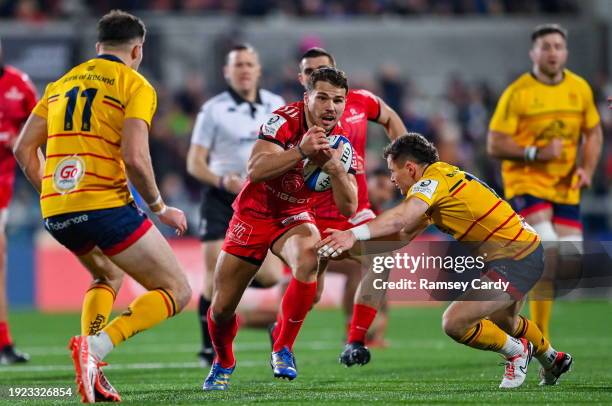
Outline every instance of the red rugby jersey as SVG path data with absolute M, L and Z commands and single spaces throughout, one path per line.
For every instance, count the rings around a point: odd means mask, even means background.
M 11 141 L 18 136 L 21 127 L 28 117 L 31 111 L 35 107 L 37 97 L 35 88 L 26 74 L 15 68 L 10 66 L 5 65 L 0 67 L 0 177 L 13 177 L 15 162 L 11 148 Z
M 283 218 L 305 212 L 312 212 L 312 197 L 316 194 L 322 194 L 322 192 L 313 192 L 304 185 L 303 170 L 304 161 L 300 161 L 289 171 L 275 178 L 263 182 L 255 183 L 248 180 L 232 206 L 237 215 L 246 215 L 257 218 Z M 304 135 L 308 130 L 306 123 L 304 109 L 304 103 L 300 101 L 282 107 L 275 111 L 269 120 L 261 126 L 259 138 L 276 144 L 287 150 L 299 145 Z M 332 129 L 329 135 L 346 135 L 340 123 Z
M 356 178 L 358 190 L 358 212 L 370 207 L 365 169 L 365 159 L 368 121 L 376 121 L 380 115 L 380 103 L 378 98 L 372 93 L 366 90 L 358 89 L 352 89 L 348 92 L 345 110 L 341 119 L 341 123 L 353 148 L 354 154 L 353 166 L 356 170 Z M 327 219 L 346 220 L 347 218 L 342 215 L 335 204 L 331 189 L 324 192 L 317 192 L 313 197 L 313 206 L 315 217 Z

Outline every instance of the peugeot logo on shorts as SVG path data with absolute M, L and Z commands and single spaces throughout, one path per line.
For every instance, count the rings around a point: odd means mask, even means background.
M 77 156 L 72 156 L 64 159 L 58 163 L 54 172 L 53 179 L 55 189 L 59 192 L 62 193 L 70 192 L 76 188 L 81 180 L 85 171 L 85 165 L 83 160 Z

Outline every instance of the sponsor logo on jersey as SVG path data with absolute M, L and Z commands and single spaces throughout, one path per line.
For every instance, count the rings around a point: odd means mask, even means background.
M 283 177 L 281 182 L 282 184 L 283 191 L 287 193 L 295 193 L 299 191 L 303 187 L 304 183 L 304 179 L 301 175 L 294 173 L 286 173 Z
M 279 115 L 275 114 L 267 120 L 265 124 L 262 127 L 262 134 L 268 136 L 275 138 L 278 131 L 283 124 L 286 123 L 286 119 Z
M 85 171 L 85 164 L 83 160 L 77 156 L 72 156 L 64 159 L 59 162 L 56 167 L 53 176 L 53 182 L 56 190 L 61 193 L 66 193 L 75 189 L 81 181 Z
M 232 225 L 231 224 L 227 234 L 227 237 L 234 242 L 240 245 L 245 245 L 248 243 L 253 227 L 250 225 L 236 218 Z
M 286 218 L 281 221 L 282 225 L 285 226 L 298 222 L 305 221 L 314 221 L 310 213 L 307 212 L 303 212 L 296 215 L 291 216 Z
M 364 120 L 366 117 L 364 112 L 362 112 L 358 114 L 356 110 L 352 107 L 349 111 L 351 115 L 344 118 L 345 121 L 350 124 Z
M 273 196 L 281 200 L 296 204 L 307 204 L 311 200 L 310 197 L 306 198 L 298 198 L 296 197 L 283 192 L 281 192 L 273 188 L 269 185 L 266 183 L 264 183 L 265 188 L 271 193 L 273 194 Z
M 426 179 L 418 182 L 413 186 L 411 190 L 411 194 L 420 193 L 424 195 L 430 199 L 432 199 L 434 193 L 438 185 L 438 181 L 433 179 Z
M 4 97 L 8 100 L 17 101 L 21 101 L 25 97 L 24 93 L 20 92 L 18 88 L 16 86 L 12 86 L 4 95 Z

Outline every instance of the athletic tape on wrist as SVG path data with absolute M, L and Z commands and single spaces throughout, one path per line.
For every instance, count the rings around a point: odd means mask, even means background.
M 351 228 L 350 230 L 353 234 L 357 240 L 369 240 L 371 237 L 371 235 L 368 224 L 362 224 L 362 225 L 355 227 Z

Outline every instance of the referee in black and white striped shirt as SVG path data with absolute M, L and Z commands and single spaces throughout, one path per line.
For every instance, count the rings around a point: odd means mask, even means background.
M 210 305 L 214 268 L 233 212 L 231 205 L 245 182 L 246 166 L 261 125 L 273 111 L 285 104 L 282 97 L 258 87 L 261 71 L 257 52 L 250 45 L 242 44 L 233 47 L 227 55 L 224 71 L 224 75 L 228 85 L 228 89 L 212 98 L 205 103 L 197 117 L 193 132 L 187 160 L 187 169 L 190 174 L 206 185 L 203 195 L 200 230 L 205 260 L 206 272 L 199 304 L 199 315 L 202 332 L 202 349 L 199 356 L 204 366 L 210 366 L 214 354 L 208 331 L 206 314 Z M 277 268 L 281 273 L 282 263 L 273 255 L 269 255 L 262 267 L 271 266 Z

